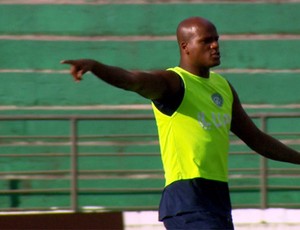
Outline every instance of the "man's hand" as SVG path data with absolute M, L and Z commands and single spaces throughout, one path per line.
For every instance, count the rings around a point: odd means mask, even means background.
M 66 64 L 71 65 L 70 72 L 76 82 L 79 82 L 81 79 L 82 81 L 82 76 L 87 72 L 92 70 L 94 65 L 95 65 L 95 61 L 94 60 L 86 59 L 81 59 L 79 60 L 65 60 L 61 61 L 61 64 Z

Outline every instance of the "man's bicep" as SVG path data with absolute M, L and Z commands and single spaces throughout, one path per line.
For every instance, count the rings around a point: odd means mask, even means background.
M 232 90 L 234 98 L 232 109 L 231 131 L 236 135 L 248 145 L 253 148 L 253 146 L 257 140 L 257 138 L 260 133 L 260 131 L 249 116 L 247 114 L 243 108 L 241 104 L 238 96 L 232 86 Z
M 150 72 L 136 73 L 137 75 L 137 81 L 140 83 L 136 84 L 139 86 L 135 91 L 144 97 L 153 100 L 160 100 L 166 97 L 169 97 L 176 93 L 176 92 L 180 90 L 180 82 L 179 77 L 176 73 L 169 71 L 154 71 Z

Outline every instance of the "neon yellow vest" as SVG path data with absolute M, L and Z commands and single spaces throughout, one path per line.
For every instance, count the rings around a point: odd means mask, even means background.
M 152 104 L 158 128 L 162 158 L 165 174 L 166 186 L 175 181 L 200 177 L 208 179 L 226 182 L 228 181 L 228 161 L 229 137 L 233 97 L 232 92 L 228 83 L 224 78 L 214 72 L 210 72 L 210 78 L 203 78 L 192 74 L 179 67 L 167 69 L 177 73 L 183 80 L 185 88 L 185 92 L 182 103 L 173 115 L 169 116 L 162 113 Z

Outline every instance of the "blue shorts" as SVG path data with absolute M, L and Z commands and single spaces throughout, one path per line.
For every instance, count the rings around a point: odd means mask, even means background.
M 186 230 L 196 230 L 200 229 L 211 230 L 213 229 L 232 230 L 234 229 L 233 222 L 231 216 L 227 217 L 218 215 L 208 212 L 200 211 L 195 212 L 184 213 L 174 216 L 165 218 L 163 221 L 165 227 L 169 230 L 183 229 Z

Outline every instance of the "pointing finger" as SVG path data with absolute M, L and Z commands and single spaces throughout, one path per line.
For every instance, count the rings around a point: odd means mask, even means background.
M 64 64 L 72 64 L 70 65 L 74 64 L 74 61 L 72 60 L 63 60 L 59 63 Z

